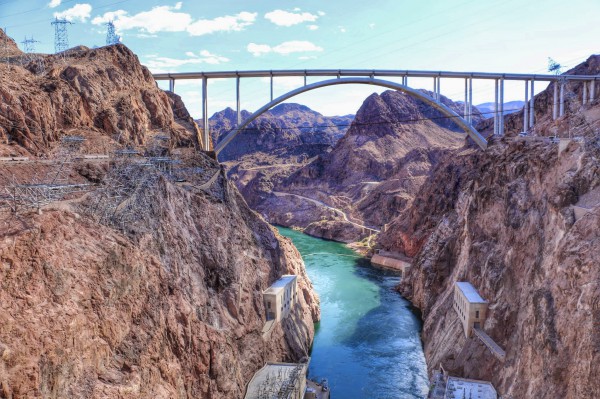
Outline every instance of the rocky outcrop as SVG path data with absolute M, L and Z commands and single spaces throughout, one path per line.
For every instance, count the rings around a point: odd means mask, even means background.
M 314 333 L 313 322 L 319 320 L 319 304 L 296 248 L 249 208 L 217 162 L 187 147 L 199 131 L 178 97 L 158 90 L 149 73 L 126 47 L 118 45 L 92 50 L 70 50 L 65 62 L 52 55 L 45 57 L 47 70 L 39 76 L 20 66 L 0 64 L 0 94 L 4 99 L 0 112 L 0 133 L 5 136 L 1 151 L 46 156 L 50 159 L 0 163 L 0 346 L 0 398 L 241 398 L 252 375 L 267 361 L 298 361 L 307 357 Z M 63 134 L 85 136 L 84 151 L 98 152 L 129 144 L 147 155 L 155 154 L 155 135 L 170 135 L 169 148 L 162 148 L 178 162 L 165 167 L 137 156 L 81 161 L 53 156 L 54 147 Z M 298 275 L 299 301 L 284 321 L 263 332 L 266 314 L 261 293 L 282 274 Z M 62 188 L 76 184 L 87 192 L 69 194 L 47 205 L 39 205 L 37 196 L 17 194 L 22 182 L 37 182 L 40 175 L 55 178 L 59 173 L 67 183 Z M 40 209 L 30 213 L 26 207 L 31 198 Z
M 232 161 L 239 161 L 246 155 L 251 155 L 257 158 L 262 154 L 270 154 L 275 152 L 285 157 L 282 151 L 296 153 L 299 146 L 309 149 L 313 144 L 318 147 L 332 146 L 345 134 L 354 116 L 327 117 L 303 105 L 292 103 L 282 103 L 259 117 L 242 132 L 218 155 L 221 162 Z M 213 115 L 209 122 L 213 141 L 218 142 L 236 126 L 236 112 L 230 108 L 228 108 Z M 241 111 L 243 120 L 249 117 L 250 113 L 246 111 Z M 261 160 L 257 159 L 257 163 Z
M 23 154 L 42 156 L 53 151 L 63 134 L 80 135 L 87 138 L 86 151 L 107 153 L 117 143 L 131 146 L 146 145 L 155 134 L 170 135 L 174 146 L 191 146 L 198 138 L 198 128 L 189 117 L 181 115 L 180 104 L 158 88 L 149 70 L 141 65 L 136 55 L 122 44 L 93 49 L 82 48 L 68 51 L 65 61 L 60 55 L 38 56 L 43 60 L 44 70 L 37 70 L 39 63 L 33 62 L 23 66 L 12 63 L 0 63 L 0 145 L 0 155 Z
M 543 136 L 553 132 L 568 135 L 564 128 L 578 126 L 582 142 L 571 142 L 559 155 L 558 146 L 545 140 L 494 139 L 487 151 L 464 149 L 451 153 L 438 164 L 410 207 L 394 220 L 380 238 L 380 247 L 414 257 L 412 267 L 399 290 L 421 310 L 424 318 L 423 337 L 427 362 L 431 370 L 440 364 L 453 374 L 471 378 L 491 380 L 503 396 L 547 398 L 594 398 L 598 396 L 596 382 L 600 376 L 595 364 L 599 362 L 598 307 L 600 273 L 598 252 L 600 219 L 600 144 L 598 132 L 598 103 L 579 107 L 557 121 L 551 121 L 552 108 L 546 103 L 553 86 L 535 98 L 537 123 L 534 130 Z M 483 330 L 506 350 L 506 360 L 502 362 L 493 357 L 477 338 L 466 338 L 459 319 L 452 307 L 454 285 L 455 281 L 470 281 L 490 304 Z M 507 116 L 507 131 L 513 134 L 519 114 Z M 586 64 L 592 66 L 597 58 L 593 57 Z
M 413 197 L 427 177 L 432 166 L 436 164 L 444 151 L 461 146 L 465 139 L 459 128 L 449 118 L 422 102 L 400 92 L 386 91 L 380 95 L 374 94 L 365 100 L 349 130 L 330 152 L 324 154 L 271 187 L 276 193 L 255 191 L 253 196 L 245 196 L 249 204 L 275 223 L 305 228 L 309 233 L 346 242 L 358 241 L 374 233 L 369 228 L 378 229 L 390 221 L 397 213 L 411 204 Z M 462 114 L 461 105 L 453 103 L 446 97 L 441 101 Z M 299 198 L 304 198 L 304 206 L 299 205 Z M 289 193 L 294 195 L 278 195 L 277 192 Z
M 319 316 L 318 300 L 306 275 L 300 255 L 291 243 L 249 209 L 235 188 L 221 176 L 207 193 L 193 183 L 176 185 L 159 176 L 152 189 L 130 194 L 145 197 L 145 210 L 137 213 L 121 230 L 97 222 L 95 215 L 101 194 L 93 192 L 83 201 L 48 206 L 40 214 L 25 214 L 16 219 L 3 219 L 0 247 L 0 325 L 0 391 L 3 397 L 84 398 L 148 398 L 240 398 L 253 374 L 265 361 L 298 360 L 306 356 L 312 341 L 313 323 Z M 284 272 L 299 275 L 299 303 L 285 323 L 276 325 L 268 337 L 263 337 L 262 330 L 266 318 L 261 292 Z M 202 157 L 199 168 L 221 173 L 214 162 Z

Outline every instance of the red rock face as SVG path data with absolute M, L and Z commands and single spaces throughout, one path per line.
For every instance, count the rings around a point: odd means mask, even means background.
M 236 188 L 227 181 L 218 163 L 190 149 L 177 148 L 174 152 L 193 171 L 193 178 L 176 184 L 153 168 L 141 167 L 146 175 L 127 177 L 135 183 L 151 177 L 152 184 L 140 185 L 120 197 L 108 216 L 123 212 L 142 198 L 144 206 L 130 211 L 128 222 L 113 225 L 102 218 L 103 190 L 110 190 L 108 177 L 117 162 L 78 162 L 68 176 L 75 182 L 95 184 L 85 196 L 44 206 L 39 214 L 22 210 L 17 216 L 0 209 L 0 398 L 241 398 L 252 375 L 268 361 L 299 361 L 307 355 L 314 335 L 313 322 L 319 319 L 318 301 L 296 248 L 247 207 Z M 0 131 L 5 141 L 0 150 L 6 153 L 48 155 L 63 133 L 86 136 L 85 150 L 98 153 L 114 147 L 117 133 L 121 144 L 131 144 L 142 150 L 154 133 L 170 133 L 172 146 L 189 146 L 199 131 L 178 97 L 158 90 L 147 69 L 140 66 L 135 56 L 122 45 L 73 53 L 66 64 L 50 56 L 46 58 L 47 73 L 38 76 L 19 66 L 0 64 Z M 261 292 L 283 274 L 297 274 L 299 302 L 288 317 L 263 338 L 265 313 Z M 0 166 L 0 186 L 15 178 L 27 182 L 34 174 L 47 174 L 56 165 L 44 161 Z M 213 176 L 210 187 L 199 188 Z
M 139 398 L 158 397 L 205 398 L 240 398 L 254 372 L 267 361 L 298 360 L 307 354 L 313 335 L 313 322 L 319 318 L 318 300 L 306 275 L 300 256 L 289 240 L 283 238 L 248 208 L 236 189 L 221 178 L 215 184 L 214 195 L 177 186 L 160 179 L 151 193 L 136 193 L 148 196 L 147 209 L 124 233 L 96 222 L 85 213 L 97 203 L 95 191 L 79 205 L 65 203 L 45 208 L 41 214 L 22 215 L 17 219 L 3 219 L 0 246 L 0 391 L 3 397 L 84 398 Z M 268 339 L 262 336 L 265 314 L 261 292 L 284 273 L 298 274 L 299 278 L 299 304 L 283 323 L 276 325 Z
M 415 256 L 412 268 L 399 290 L 423 311 L 425 354 L 430 368 L 437 368 L 440 363 L 453 374 L 492 381 L 502 395 L 523 398 L 594 398 L 598 396 L 599 371 L 594 365 L 600 361 L 599 352 L 598 306 L 600 273 L 600 253 L 596 249 L 600 243 L 600 156 L 598 101 L 591 105 L 576 107 L 575 103 L 569 104 L 570 113 L 559 121 L 551 122 L 551 108 L 536 109 L 539 123 L 535 129 L 542 134 L 553 132 L 568 134 L 563 127 L 578 127 L 584 142 L 580 144 L 573 142 L 559 155 L 557 145 L 542 141 L 526 141 L 509 138 L 493 141 L 487 151 L 464 149 L 451 154 L 438 164 L 410 207 L 390 224 L 380 240 L 381 247 Z M 452 308 L 453 284 L 457 281 L 470 281 L 490 304 L 488 316 L 483 328 L 506 352 L 506 361 L 500 362 L 475 338 L 465 339 L 460 321 Z M 577 220 L 573 206 L 584 207 L 589 211 Z M 543 106 L 549 92 L 543 92 L 535 101 L 537 107 Z M 508 124 L 517 119 L 518 115 L 508 119 Z
M 152 134 L 171 135 L 175 145 L 191 145 L 198 138 L 198 129 L 192 119 L 178 111 L 175 117 L 172 108 L 178 108 L 180 104 L 175 97 L 170 98 L 167 94 L 158 88 L 150 73 L 130 50 L 121 44 L 89 50 L 85 48 L 72 52 L 64 62 L 58 56 L 43 56 L 45 72 L 34 74 L 33 63 L 24 67 L 0 63 L 0 137 L 3 143 L 0 147 L 0 153 L 7 155 L 14 153 L 40 155 L 49 153 L 62 135 L 66 133 L 89 137 L 89 152 L 104 151 L 118 140 L 121 144 L 144 145 Z

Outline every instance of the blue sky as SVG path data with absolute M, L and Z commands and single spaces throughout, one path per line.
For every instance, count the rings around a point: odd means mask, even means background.
M 574 66 L 592 54 L 600 52 L 600 25 L 596 22 L 600 11 L 600 1 L 596 0 L 491 0 L 324 0 L 275 1 L 223 0 L 219 1 L 189 0 L 176 1 L 158 0 L 0 0 L 0 26 L 19 42 L 32 35 L 38 42 L 37 51 L 48 53 L 54 52 L 54 32 L 50 23 L 56 14 L 76 23 L 69 27 L 70 46 L 81 44 L 91 47 L 105 44 L 105 21 L 113 20 L 123 40 L 153 72 L 215 71 L 219 70 L 341 68 L 401 69 L 545 73 L 549 55 L 565 66 Z M 326 115 L 354 113 L 366 97 L 375 90 L 371 87 L 352 86 L 328 88 L 294 98 Z M 242 107 L 253 111 L 269 100 L 269 84 L 256 78 L 242 82 Z M 234 104 L 234 82 L 216 80 L 209 85 L 211 113 Z M 178 82 L 176 88 L 195 117 L 200 115 L 200 82 Z M 441 93 L 457 100 L 463 98 L 463 81 L 442 80 Z M 474 103 L 491 101 L 494 89 L 488 84 L 476 83 L 474 90 Z M 275 97 L 299 85 L 299 79 L 282 79 L 275 80 Z M 507 83 L 506 100 L 523 99 L 522 84 Z M 433 82 L 413 80 L 410 86 L 431 89 Z

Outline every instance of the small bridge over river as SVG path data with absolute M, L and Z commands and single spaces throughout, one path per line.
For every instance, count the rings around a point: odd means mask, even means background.
M 452 119 L 460 127 L 484 150 L 487 146 L 487 140 L 472 126 L 473 88 L 473 80 L 495 81 L 494 102 L 494 134 L 502 136 L 504 132 L 504 81 L 521 81 L 524 85 L 524 116 L 523 131 L 527 131 L 535 124 L 534 103 L 534 82 L 554 82 L 553 118 L 556 119 L 564 115 L 565 105 L 565 84 L 574 81 L 583 83 L 582 104 L 593 101 L 595 97 L 595 86 L 600 76 L 586 75 L 560 75 L 441 71 L 341 69 L 337 70 L 325 69 L 314 70 L 271 70 L 171 73 L 154 74 L 155 81 L 169 81 L 169 90 L 174 92 L 176 80 L 201 80 L 203 133 L 202 142 L 203 150 L 210 151 L 210 146 L 208 104 L 209 100 L 208 83 L 209 79 L 236 79 L 236 106 L 237 114 L 236 127 L 219 142 L 214 149 L 216 155 L 256 118 L 276 105 L 302 93 L 325 87 L 346 84 L 364 84 L 378 86 L 401 91 L 425 102 Z M 240 104 L 241 98 L 240 79 L 270 77 L 270 101 L 247 118 L 242 121 Z M 464 79 L 464 111 L 462 117 L 441 102 L 441 79 Z M 305 84 L 274 99 L 273 95 L 273 80 L 282 77 L 303 77 Z M 409 87 L 410 78 L 431 78 L 433 83 L 432 97 L 419 89 Z M 307 83 L 309 78 L 317 78 L 317 82 Z

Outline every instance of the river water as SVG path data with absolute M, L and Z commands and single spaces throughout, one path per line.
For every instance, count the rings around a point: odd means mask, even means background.
M 316 330 L 309 369 L 309 378 L 316 380 L 328 378 L 332 399 L 364 399 L 423 398 L 427 396 L 428 384 L 426 366 L 420 336 L 421 322 L 408 301 L 392 290 L 399 281 L 397 274 L 372 267 L 368 260 L 357 257 L 354 252 L 342 244 L 314 238 L 288 228 L 278 228 L 281 234 L 290 238 L 301 253 L 309 276 L 321 300 L 321 322 L 315 325 Z

